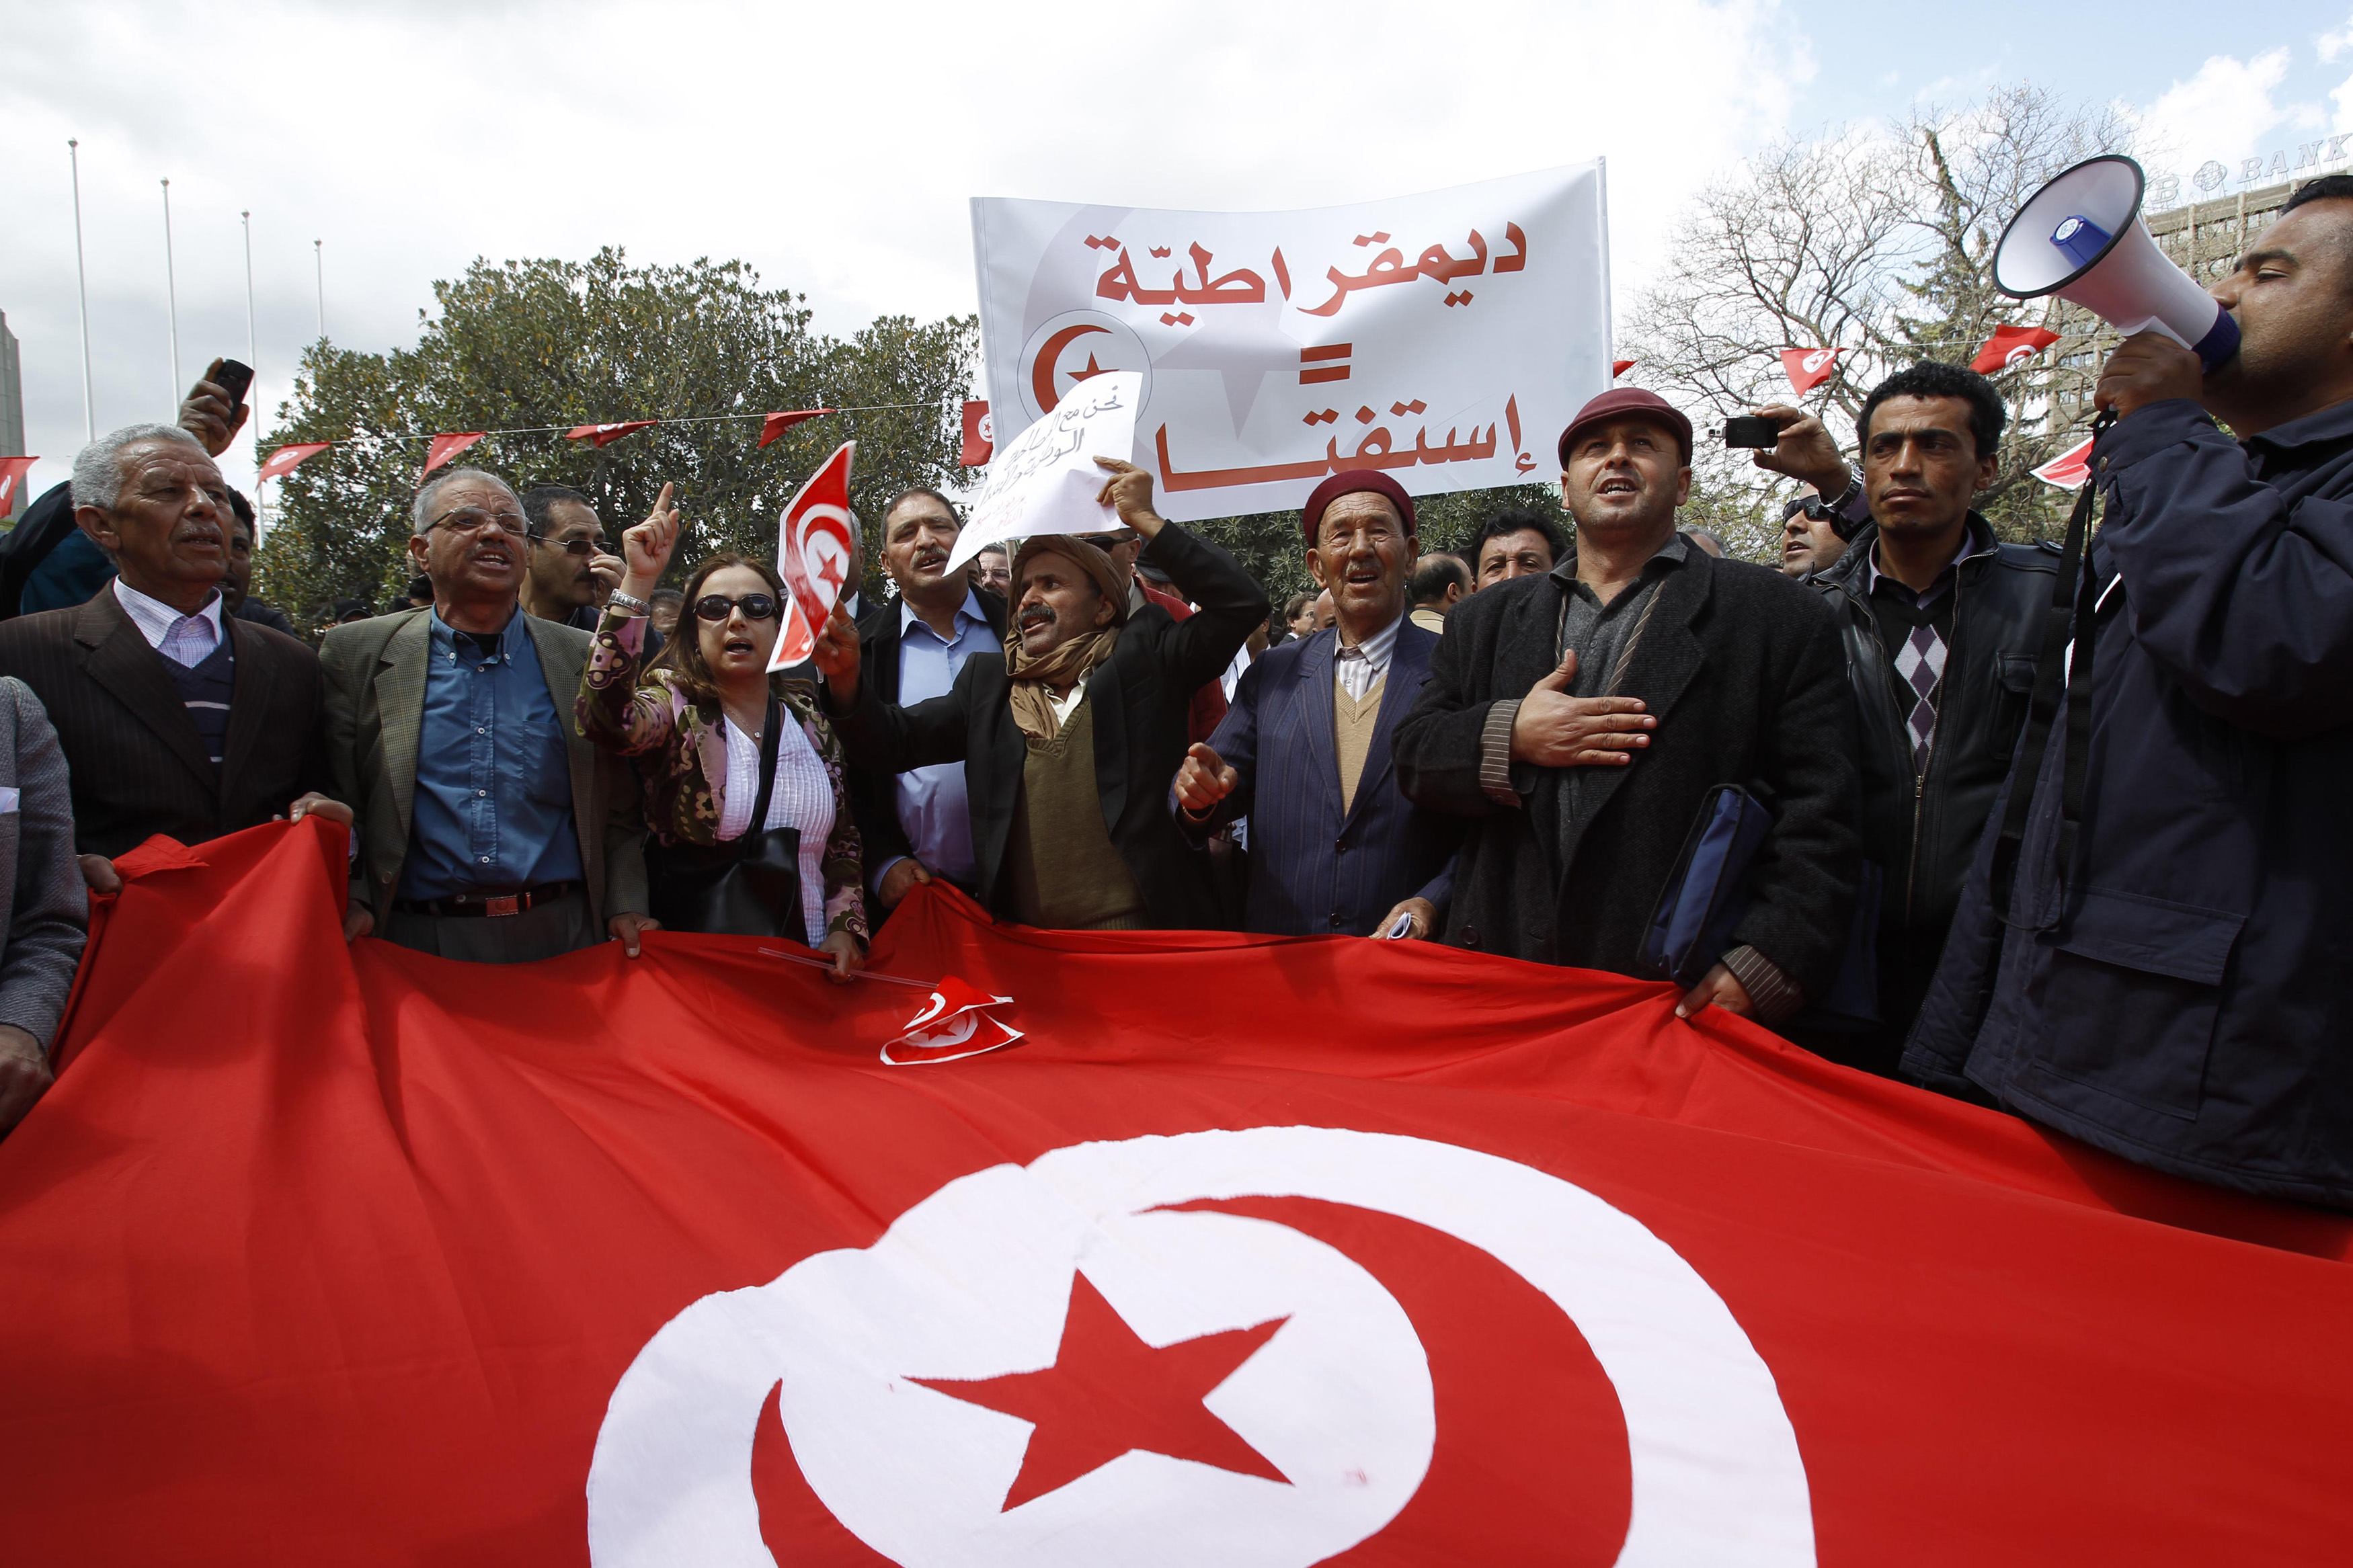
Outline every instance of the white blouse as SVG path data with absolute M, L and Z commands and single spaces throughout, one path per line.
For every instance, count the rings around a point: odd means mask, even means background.
M 835 818 L 834 795 L 828 773 L 797 718 L 788 709 L 778 708 L 774 721 L 781 725 L 776 780 L 765 829 L 789 826 L 798 829 L 799 889 L 809 945 L 817 946 L 825 937 L 825 890 L 822 864 Z M 717 837 L 729 842 L 746 833 L 759 792 L 761 743 L 727 719 L 723 722 L 728 757 Z

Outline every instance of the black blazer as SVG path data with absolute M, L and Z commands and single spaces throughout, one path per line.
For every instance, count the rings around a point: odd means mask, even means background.
M 1155 927 L 1201 930 L 1219 923 L 1203 858 L 1190 849 L 1168 812 L 1166 791 L 1184 756 L 1193 692 L 1219 675 L 1270 609 L 1264 593 L 1232 555 L 1169 524 L 1145 548 L 1144 555 L 1164 568 L 1198 611 L 1180 623 L 1155 605 L 1129 616 L 1113 654 L 1087 678 L 1098 784 L 1108 834 L 1133 872 Z M 852 764 L 884 772 L 963 760 L 983 900 L 1000 916 L 1012 912 L 1006 855 L 1021 789 L 1028 746 L 1009 708 L 1010 684 L 1001 654 L 969 657 L 950 693 L 905 709 L 886 703 L 861 670 L 857 705 L 838 725 Z
M 852 766 L 847 781 L 853 815 L 863 846 L 863 862 L 871 878 L 875 868 L 914 852 L 896 815 L 895 773 L 880 769 Z M 898 704 L 902 633 L 902 605 L 896 599 L 871 606 L 858 623 L 861 654 L 860 686 L 872 688 L 881 703 Z M 973 590 L 984 617 L 1001 647 L 1006 627 L 1006 600 L 989 590 Z
M 1328 629 L 1263 654 L 1241 677 L 1227 715 L 1208 743 L 1239 773 L 1239 784 L 1201 826 L 1176 818 L 1194 839 L 1247 815 L 1250 865 L 1245 930 L 1263 933 L 1369 935 L 1396 903 L 1413 896 L 1430 900 L 1442 924 L 1450 900 L 1451 868 L 1462 822 L 1414 805 L 1398 789 L 1393 768 L 1393 732 L 1417 700 L 1440 637 L 1409 621 L 1398 626 L 1374 732 L 1353 804 L 1343 809 L 1336 753 L 1334 668 L 1338 633 Z
M 110 588 L 80 605 L 21 616 L 0 625 L 0 674 L 16 676 L 33 689 L 57 729 L 69 768 L 78 852 L 113 857 L 160 833 L 190 845 L 271 820 L 304 792 L 328 788 L 323 742 L 323 688 L 316 655 L 302 642 L 234 616 L 222 617 L 237 661 L 224 762 L 216 771 L 160 653 L 149 645 Z
M 1772 806 L 1777 824 L 1753 864 L 1754 900 L 1729 945 L 1752 945 L 1811 997 L 1827 990 L 1845 948 L 1860 868 L 1855 724 L 1836 618 L 1821 596 L 1771 570 L 1690 550 L 1659 584 L 1657 611 L 1630 657 L 1618 693 L 1642 699 L 1658 721 L 1650 746 L 1627 765 L 1604 771 L 1570 821 L 1559 785 L 1566 770 L 1514 764 L 1516 809 L 1487 795 L 1480 780 L 1482 731 L 1495 700 L 1520 698 L 1556 666 L 1557 630 L 1567 587 L 1550 574 L 1484 588 L 1451 611 L 1419 700 L 1394 736 L 1398 780 L 1406 795 L 1429 808 L 1473 818 L 1457 862 L 1447 941 L 1537 961 L 1640 974 L 1639 944 L 1708 790 L 1718 784 L 1743 784 Z

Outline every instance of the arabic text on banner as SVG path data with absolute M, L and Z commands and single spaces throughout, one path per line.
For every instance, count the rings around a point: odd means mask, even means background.
M 1111 370 L 1136 371 L 1144 382 L 1134 459 L 1154 472 L 1160 511 L 1177 521 L 1293 507 L 1327 473 L 1370 467 L 1388 470 L 1412 493 L 1433 493 L 1548 479 L 1556 471 L 1552 443 L 1579 405 L 1609 385 L 1611 355 L 1604 179 L 1599 162 L 1390 200 L 1286 213 L 1196 213 L 993 198 L 972 203 L 989 400 L 1001 450 L 1072 388 Z

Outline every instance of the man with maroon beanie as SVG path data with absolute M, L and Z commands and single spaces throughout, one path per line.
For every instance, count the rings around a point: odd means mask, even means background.
M 1560 437 L 1563 504 L 1577 526 L 1570 550 L 1549 573 L 1498 584 L 1458 606 L 1432 658 L 1430 678 L 1394 740 L 1402 792 L 1421 806 L 1471 820 L 1455 869 L 1445 941 L 1526 959 L 1654 978 L 1637 959 L 1646 929 L 1711 789 L 1739 784 L 1768 805 L 1775 821 L 1747 873 L 1748 906 L 1716 963 L 1678 1005 L 1685 1016 L 1712 1003 L 1771 1024 L 1828 990 L 1844 952 L 1860 870 L 1853 719 L 1836 620 L 1820 596 L 1764 566 L 1712 557 L 1674 529 L 1675 511 L 1690 492 L 1692 425 L 1655 393 L 1629 387 L 1602 394 L 1581 410 Z
M 1241 676 L 1229 710 L 1208 742 L 1192 745 L 1171 786 L 1177 823 L 1196 843 L 1238 816 L 1248 816 L 1250 865 L 1244 929 L 1256 932 L 1418 938 L 1436 936 L 1447 900 L 1448 870 L 1460 823 L 1414 806 L 1397 790 L 1392 736 L 1419 691 L 1440 637 L 1408 620 L 1407 584 L 1418 553 L 1413 504 L 1398 482 L 1377 469 L 1327 477 L 1309 497 L 1302 513 L 1308 570 L 1335 602 L 1335 625 L 1267 653 Z

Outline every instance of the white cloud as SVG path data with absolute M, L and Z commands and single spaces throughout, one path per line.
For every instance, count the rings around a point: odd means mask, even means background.
M 2153 169 L 2186 174 L 2208 158 L 2229 162 L 2266 149 L 2265 137 L 2292 120 L 2295 108 L 2274 102 L 2274 93 L 2287 76 L 2292 55 L 2279 47 L 2245 61 L 2232 56 L 2211 56 L 2188 81 L 2177 81 L 2145 109 L 2126 110 L 2135 121 L 2144 162 Z
M 337 342 L 374 349 L 413 341 L 417 310 L 472 257 L 579 256 L 613 242 L 644 261 L 738 257 L 808 296 L 821 329 L 846 331 L 885 310 L 933 315 L 974 308 L 966 197 L 999 194 L 1199 207 L 1274 207 L 1358 200 L 1606 155 L 1620 286 L 1653 267 L 1676 209 L 1705 177 L 1784 128 L 1792 86 L 1811 79 L 1810 57 L 1770 0 L 1656 0 L 1634 12 L 1592 0 L 1472 0 L 1434 7 L 1400 0 L 1296 8 L 1233 0 L 980 6 L 952 0 L 785 7 L 717 3 L 360 6 L 261 0 L 238 9 L 0 0 L 13 69 L 0 82 L 0 211 L 9 215 L 0 303 L 24 343 L 37 484 L 58 478 L 82 426 L 65 138 L 80 136 L 100 428 L 168 409 L 159 176 L 172 177 L 184 373 L 247 342 L 238 210 L 253 210 L 262 405 L 273 408 L 313 324 L 312 237 L 325 238 L 327 330 Z
M 2345 25 L 2330 32 L 2322 35 L 2315 41 L 2320 61 L 2325 64 L 2333 64 L 2341 57 L 2353 51 L 2353 19 L 2348 19 Z

